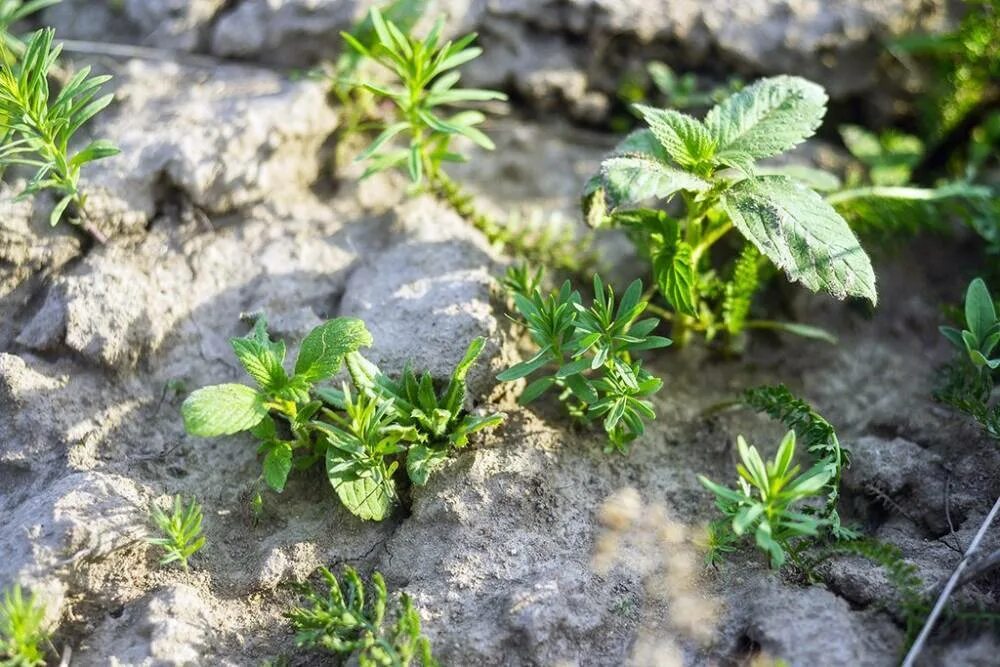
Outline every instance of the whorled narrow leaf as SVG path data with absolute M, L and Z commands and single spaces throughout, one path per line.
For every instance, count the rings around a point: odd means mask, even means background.
M 722 194 L 721 205 L 737 229 L 777 266 L 785 271 L 791 280 L 801 283 L 814 291 L 822 289 L 836 297 L 857 296 L 868 299 L 873 304 L 877 304 L 876 281 L 870 260 L 845 220 L 819 194 L 792 180 L 779 175 L 745 179 Z

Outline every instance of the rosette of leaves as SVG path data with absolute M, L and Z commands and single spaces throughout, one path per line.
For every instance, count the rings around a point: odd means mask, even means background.
M 749 305 L 758 286 L 760 269 L 767 261 L 785 272 L 790 280 L 840 298 L 855 296 L 877 303 L 875 276 L 869 259 L 845 220 L 810 184 L 829 182 L 825 174 L 814 170 L 758 166 L 758 160 L 779 156 L 813 135 L 824 117 L 827 98 L 821 86 L 797 77 L 781 76 L 761 80 L 725 99 L 709 111 L 703 120 L 674 110 L 636 106 L 649 127 L 630 134 L 601 165 L 600 172 L 587 183 L 584 199 L 585 212 L 592 225 L 616 225 L 627 229 L 651 263 L 657 289 L 673 310 L 673 339 L 683 346 L 695 330 L 711 338 L 723 331 L 733 336 L 752 326 L 783 328 L 795 333 L 823 337 L 822 332 L 801 325 L 789 326 L 774 322 L 758 323 L 747 318 Z M 744 239 L 744 250 L 727 263 L 712 257 L 713 247 L 735 229 Z M 660 208 L 646 207 L 653 200 Z
M 405 366 L 402 376 L 397 382 L 381 372 L 377 366 L 356 353 L 348 355 L 347 363 L 353 382 L 387 407 L 394 423 L 406 431 L 409 446 L 406 453 L 406 470 L 411 482 L 419 486 L 426 484 L 429 474 L 441 464 L 453 450 L 465 447 L 473 433 L 499 425 L 505 417 L 502 413 L 478 415 L 465 411 L 467 391 L 466 377 L 485 346 L 486 339 L 478 336 L 471 343 L 444 387 L 438 387 L 429 372 L 418 376 L 409 364 Z M 330 393 L 322 393 L 334 403 L 338 398 Z
M 88 163 L 118 154 L 118 149 L 107 140 L 94 140 L 75 153 L 70 148 L 76 132 L 110 103 L 114 95 L 100 95 L 101 86 L 111 79 L 110 75 L 90 76 L 89 66 L 79 70 L 65 83 L 53 99 L 47 78 L 61 51 L 61 45 L 53 46 L 54 30 L 44 29 L 33 34 L 22 55 L 12 64 L 0 63 L 0 128 L 4 133 L 4 140 L 0 150 L 0 168 L 17 165 L 33 168 L 35 172 L 20 196 L 24 197 L 51 189 L 60 197 L 50 216 L 50 224 L 57 224 L 69 206 L 73 206 L 77 215 L 72 221 L 80 225 L 98 241 L 105 241 L 104 236 L 86 218 L 85 204 L 86 198 L 79 185 L 81 170 Z
M 645 370 L 633 354 L 641 351 L 666 347 L 671 340 L 652 334 L 660 322 L 655 318 L 639 319 L 648 306 L 642 295 L 642 282 L 637 280 L 630 284 L 617 304 L 613 289 L 605 285 L 599 276 L 594 276 L 594 298 L 591 307 L 583 305 L 580 295 L 567 280 L 558 291 L 543 295 L 539 286 L 541 274 L 533 276 L 522 268 L 509 271 L 505 282 L 519 316 L 516 320 L 525 327 L 538 350 L 533 356 L 498 375 L 499 380 L 507 382 L 534 375 L 518 400 L 525 405 L 554 389 L 571 414 L 587 421 L 600 419 L 609 439 L 608 451 L 627 452 L 630 443 L 645 432 L 644 420 L 655 420 L 655 412 L 649 398 L 662 387 L 662 381 Z
M 737 489 L 722 486 L 699 474 L 699 481 L 715 495 L 718 509 L 730 520 L 733 532 L 738 536 L 753 534 L 756 546 L 768 554 L 772 568 L 781 568 L 790 553 L 794 557 L 802 547 L 801 538 L 815 538 L 825 520 L 799 510 L 796 506 L 802 501 L 820 494 L 833 474 L 828 466 L 819 463 L 800 475 L 800 467 L 793 464 L 796 438 L 795 431 L 789 431 L 783 439 L 773 461 L 765 463 L 756 448 L 748 445 L 743 436 L 738 436 L 737 443 L 740 461 L 737 465 L 738 479 Z
M 370 591 L 366 593 L 366 587 L 354 568 L 345 565 L 342 584 L 325 566 L 318 569 L 324 581 L 326 590 L 306 585 L 298 586 L 303 601 L 285 615 L 296 632 L 295 639 L 298 646 L 321 649 L 337 654 L 345 660 L 354 657 L 360 667 L 372 667 L 390 665 L 394 667 L 407 667 L 415 661 L 424 667 L 436 667 L 439 663 L 433 658 L 429 639 L 422 634 L 419 614 L 406 594 L 400 594 L 394 608 L 395 622 L 387 627 L 386 616 L 388 601 L 387 587 L 381 574 L 377 572 L 372 575 Z
M 292 374 L 284 370 L 285 344 L 269 338 L 264 317 L 259 317 L 250 335 L 230 340 L 235 353 L 257 386 L 226 384 L 198 389 L 181 406 L 186 428 L 193 435 L 209 437 L 249 431 L 260 440 L 259 452 L 263 457 L 262 481 L 275 492 L 282 493 L 292 469 L 305 469 L 322 462 L 333 489 L 347 509 L 364 520 L 386 519 L 398 499 L 395 476 L 402 460 L 413 483 L 424 484 L 433 468 L 440 464 L 455 447 L 465 446 L 471 433 L 498 424 L 503 415 L 476 416 L 465 412 L 465 376 L 484 345 L 481 339 L 475 340 L 442 395 L 433 395 L 433 380 L 427 375 L 418 382 L 408 368 L 400 384 L 390 380 L 360 354 L 360 348 L 370 346 L 373 339 L 361 320 L 350 318 L 332 319 L 310 332 L 303 341 Z M 319 385 L 339 372 L 349 358 L 353 390 L 345 383 L 338 389 Z M 412 383 L 416 383 L 415 401 L 407 401 Z

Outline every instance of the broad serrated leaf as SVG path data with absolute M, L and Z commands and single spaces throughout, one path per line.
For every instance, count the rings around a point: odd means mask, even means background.
M 680 166 L 693 167 L 712 157 L 715 147 L 715 142 L 711 134 L 700 121 L 688 115 L 669 109 L 657 109 L 642 105 L 635 105 L 636 110 L 640 113 L 649 126 L 650 130 L 672 159 Z
M 820 125 L 826 109 L 827 97 L 822 87 L 799 77 L 779 76 L 762 80 L 734 94 L 708 112 L 704 123 L 717 143 L 716 155 L 720 163 L 738 166 L 746 161 L 744 156 L 760 159 L 774 156 L 792 148 L 811 136 Z M 733 156 L 739 156 L 737 160 L 726 161 Z
M 195 436 L 210 437 L 228 435 L 251 429 L 267 416 L 268 411 L 259 392 L 251 387 L 240 384 L 224 384 L 201 388 L 194 392 L 184 401 L 181 410 L 187 432 Z
M 839 299 L 850 295 L 863 297 L 875 304 L 877 300 L 875 277 L 869 258 L 843 218 L 819 195 L 793 180 L 780 176 L 769 176 L 743 180 L 722 194 L 721 205 L 741 233 L 792 279 L 815 291 L 823 289 Z
M 230 344 L 239 361 L 249 375 L 263 388 L 269 391 L 276 391 L 283 387 L 287 381 L 286 374 L 282 366 L 284 355 L 284 343 L 272 343 L 268 338 L 265 331 L 263 339 L 258 338 L 256 331 L 250 337 L 236 338 L 230 339 Z
M 607 204 L 610 209 L 637 204 L 651 198 L 664 199 L 682 190 L 697 192 L 709 189 L 711 184 L 689 173 L 645 157 L 618 157 L 605 160 L 602 164 L 602 174 Z
M 369 347 L 373 340 L 363 321 L 355 318 L 338 318 L 326 322 L 312 330 L 303 341 L 296 361 L 295 375 L 310 383 L 329 378 L 338 371 L 344 356 L 352 352 L 356 352 L 362 347 Z

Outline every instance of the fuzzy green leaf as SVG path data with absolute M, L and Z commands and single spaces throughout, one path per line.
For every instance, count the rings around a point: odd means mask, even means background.
M 758 249 L 788 274 L 790 280 L 800 282 L 814 291 L 824 289 L 837 298 L 853 295 L 868 299 L 873 305 L 877 303 L 875 277 L 869 258 L 843 218 L 819 195 L 793 180 L 780 176 L 768 176 L 743 180 L 722 194 L 721 205 L 734 224 Z
M 341 317 L 328 321 L 312 330 L 303 341 L 295 366 L 295 374 L 308 382 L 315 382 L 329 378 L 339 370 L 344 356 L 357 351 L 362 347 L 370 347 L 374 340 L 361 319 Z
M 258 390 L 241 384 L 223 384 L 202 388 L 192 393 L 184 402 L 181 409 L 186 430 L 190 434 L 203 437 L 210 437 L 233 434 L 253 428 L 269 413 Z
M 650 127 L 652 133 L 674 161 L 679 165 L 686 167 L 693 167 L 712 157 L 715 147 L 715 142 L 711 134 L 700 121 L 688 115 L 669 109 L 657 109 L 642 105 L 635 105 L 635 109 L 639 112 Z
M 406 460 L 406 467 L 407 473 L 412 483 L 418 486 L 424 486 L 432 472 L 439 467 L 448 458 L 448 451 L 444 449 L 428 447 L 424 445 L 413 445 L 408 449 Z
M 390 513 L 395 501 L 395 493 L 391 477 L 385 478 L 371 470 L 364 476 L 358 476 L 353 461 L 345 461 L 341 452 L 336 447 L 328 447 L 326 458 L 328 479 L 344 506 L 353 514 L 364 520 L 380 521 L 386 518 Z
M 721 161 L 728 157 L 738 156 L 736 163 L 745 162 L 744 156 L 760 159 L 774 156 L 792 148 L 811 136 L 819 126 L 825 113 L 827 97 L 822 87 L 799 77 L 780 76 L 761 80 L 734 94 L 709 111 L 704 121 L 705 125 L 717 142 L 717 156 Z
M 697 317 L 696 299 L 695 294 L 696 274 L 692 256 L 693 249 L 688 243 L 676 239 L 664 243 L 652 257 L 654 275 L 662 294 L 678 313 Z
M 602 163 L 602 175 L 608 207 L 613 209 L 623 206 L 634 205 L 651 198 L 664 199 L 682 190 L 697 192 L 709 189 L 711 184 L 689 173 L 645 157 L 617 157 L 606 160 Z

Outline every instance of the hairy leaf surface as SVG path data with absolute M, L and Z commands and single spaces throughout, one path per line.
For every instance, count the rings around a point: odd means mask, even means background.
M 741 181 L 721 196 L 721 204 L 737 228 L 764 254 L 788 274 L 790 280 L 800 282 L 814 291 L 824 289 L 837 298 L 853 295 L 868 299 L 874 305 L 877 301 L 875 276 L 869 259 L 844 219 L 819 195 L 793 180 L 780 176 L 768 176 Z
M 602 163 L 602 171 L 608 205 L 611 209 L 635 204 L 650 198 L 665 199 L 681 190 L 696 191 L 707 190 L 710 186 L 708 182 L 684 171 L 645 157 L 619 157 L 608 159 Z
M 344 355 L 372 345 L 372 337 L 362 320 L 354 318 L 336 318 L 316 327 L 303 341 L 295 366 L 295 374 L 310 382 L 314 382 L 328 378 L 338 372 Z

